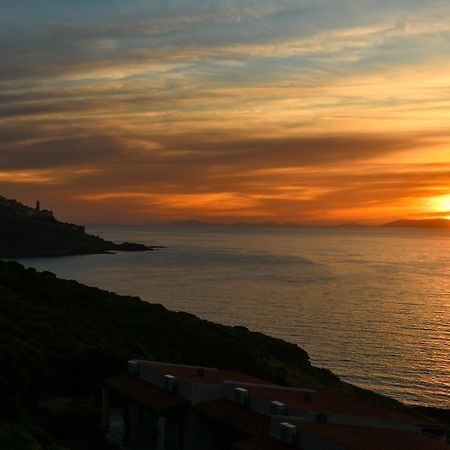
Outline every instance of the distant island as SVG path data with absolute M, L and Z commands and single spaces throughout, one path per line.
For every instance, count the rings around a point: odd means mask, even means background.
M 340 224 L 335 226 L 335 228 L 370 228 L 373 226 L 367 225 L 366 225 L 354 222 L 349 222 L 351 223 L 346 223 Z
M 32 208 L 17 201 L 0 196 L 0 258 L 10 258 L 40 256 L 59 256 L 85 254 L 97 254 L 118 251 L 150 251 L 161 247 L 126 242 L 121 244 L 105 240 L 97 236 L 88 234 L 83 226 L 62 222 L 56 219 L 52 211 L 41 209 L 40 202 L 36 201 L 36 206 Z M 330 228 L 377 228 L 450 230 L 450 220 L 442 219 L 414 220 L 399 220 L 377 226 L 365 225 L 357 223 L 346 223 L 334 226 Z M 295 223 L 291 222 L 281 223 L 270 221 L 262 223 L 254 223 L 242 221 L 229 224 L 225 223 L 213 223 L 197 220 L 184 220 L 156 226 L 173 227 L 224 227 L 247 228 L 256 227 L 265 228 L 314 228 L 314 226 Z
M 224 223 L 210 222 L 198 220 L 184 220 L 180 221 L 177 221 L 164 224 L 164 226 L 175 227 L 219 227 L 223 226 L 234 227 L 306 227 L 303 225 L 291 222 L 284 223 L 280 223 L 273 221 L 269 221 L 261 223 L 254 223 L 250 222 L 242 221 L 231 223 Z
M 383 227 L 396 228 L 418 228 L 441 229 L 446 229 L 450 230 L 450 220 L 440 218 L 436 219 L 420 220 L 400 220 L 388 223 L 383 225 Z
M 83 226 L 58 221 L 54 216 L 53 212 L 45 209 L 41 209 L 38 201 L 34 209 L 17 201 L 0 196 L 0 257 L 54 256 L 58 256 L 82 254 L 93 254 L 106 253 L 114 251 L 150 251 L 156 248 L 140 244 L 126 242 L 118 244 L 87 233 Z
M 390 222 L 380 225 L 367 225 L 354 222 L 346 223 L 330 226 L 323 226 L 329 228 L 416 228 L 439 229 L 450 229 L 450 220 L 440 218 L 435 219 L 415 220 L 401 220 Z M 254 223 L 242 221 L 231 223 L 216 223 L 197 220 L 186 220 L 184 221 L 177 221 L 166 224 L 163 226 L 176 227 L 265 227 L 288 228 L 316 228 L 322 226 L 312 225 L 308 225 L 291 222 L 279 223 L 280 222 L 271 221 L 260 223 Z

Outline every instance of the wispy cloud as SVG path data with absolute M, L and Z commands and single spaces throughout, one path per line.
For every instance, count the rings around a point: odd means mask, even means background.
M 64 214 L 83 204 L 87 219 L 110 220 L 108 208 L 115 204 L 128 211 L 130 220 L 145 221 L 147 217 L 271 218 L 310 221 L 389 217 L 396 212 L 412 216 L 420 213 L 427 199 L 449 192 L 449 148 L 450 66 L 448 62 L 450 27 L 445 19 L 450 12 L 448 1 L 400 0 L 394 3 L 365 0 L 357 2 L 316 0 L 254 1 L 185 0 L 76 2 L 44 0 L 0 3 L 0 186 L 6 194 L 26 197 L 31 187 L 46 196 Z

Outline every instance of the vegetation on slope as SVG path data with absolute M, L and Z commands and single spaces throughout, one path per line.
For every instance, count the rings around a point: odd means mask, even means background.
M 104 440 L 101 432 L 98 405 L 101 379 L 126 370 L 126 361 L 131 358 L 151 359 L 241 370 L 278 383 L 345 392 L 371 401 L 388 403 L 399 406 L 396 402 L 342 382 L 329 371 L 312 367 L 307 353 L 295 345 L 238 327 L 229 327 L 208 322 L 186 313 L 168 311 L 160 305 L 146 303 L 135 297 L 126 297 L 82 285 L 74 281 L 63 281 L 48 272 L 39 273 L 32 269 L 26 269 L 19 264 L 0 262 L 0 449 L 37 449 L 59 450 L 66 448 L 75 450 L 112 448 Z

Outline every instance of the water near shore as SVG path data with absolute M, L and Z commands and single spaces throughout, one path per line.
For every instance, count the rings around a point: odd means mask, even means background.
M 25 265 L 54 272 L 60 276 L 124 294 L 136 295 L 151 302 L 163 303 L 169 309 L 188 311 L 206 319 L 227 324 L 240 324 L 296 343 L 308 351 L 315 365 L 327 367 L 349 382 L 392 396 L 405 402 L 450 408 L 450 233 L 445 231 L 371 229 L 321 229 L 231 228 L 226 227 L 196 228 L 114 227 L 95 226 L 86 230 L 109 240 L 137 242 L 152 245 L 166 245 L 167 249 L 155 252 L 81 256 L 58 258 L 30 258 L 19 260 Z

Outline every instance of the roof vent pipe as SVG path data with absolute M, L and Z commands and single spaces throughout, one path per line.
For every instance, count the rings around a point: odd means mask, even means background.
M 287 415 L 287 408 L 285 404 L 281 402 L 277 401 L 272 401 L 271 404 L 271 415 L 276 415 L 278 416 Z
M 139 373 L 139 366 L 137 361 L 131 360 L 127 362 L 127 369 L 129 374 L 137 376 Z
M 178 388 L 178 383 L 176 377 L 168 374 L 164 376 L 164 386 L 166 391 L 169 392 L 176 392 Z
M 249 404 L 249 394 L 247 390 L 242 388 L 235 388 L 235 400 L 239 405 L 244 406 L 248 406 Z
M 280 440 L 284 443 L 290 445 L 294 445 L 298 443 L 299 437 L 298 431 L 296 426 L 290 423 L 284 422 L 280 424 Z

